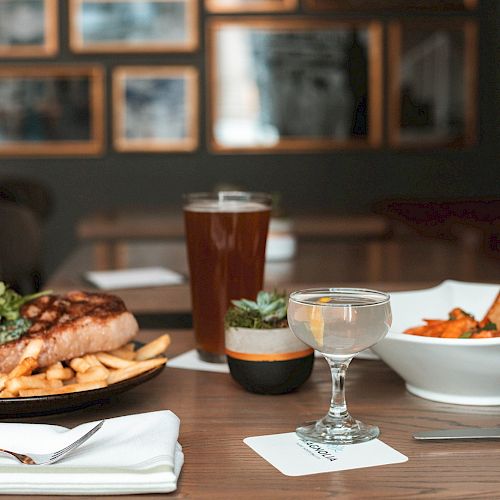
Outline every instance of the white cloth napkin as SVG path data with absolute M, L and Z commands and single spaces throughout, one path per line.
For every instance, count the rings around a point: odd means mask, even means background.
M 153 412 L 107 419 L 101 429 L 84 444 L 56 464 L 42 466 L 25 465 L 5 456 L 0 456 L 0 494 L 100 495 L 147 493 L 166 493 L 176 490 L 177 481 L 184 459 L 182 449 L 177 441 L 180 423 L 178 417 L 170 411 Z M 10 423 L 0 423 L 0 448 L 23 453 L 33 452 L 43 453 L 58 450 L 77 439 L 98 422 L 89 422 L 70 430 L 59 426 L 40 424 Z
M 182 284 L 185 280 L 184 276 L 172 270 L 161 267 L 145 267 L 143 268 L 132 268 L 120 270 L 104 271 L 88 271 L 84 273 L 85 278 L 100 289 L 107 290 L 129 288 L 137 288 L 153 286 L 172 285 Z

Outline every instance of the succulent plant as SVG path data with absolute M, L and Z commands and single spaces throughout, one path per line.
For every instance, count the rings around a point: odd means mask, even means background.
M 227 312 L 225 319 L 225 323 L 227 327 L 239 327 L 263 329 L 268 329 L 284 327 L 288 326 L 287 319 L 287 306 L 286 293 L 260 291 L 257 296 L 256 301 L 246 299 L 232 300 L 232 305 Z

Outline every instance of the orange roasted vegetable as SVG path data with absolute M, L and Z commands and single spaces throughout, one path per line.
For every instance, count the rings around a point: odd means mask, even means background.
M 483 319 L 479 322 L 471 315 L 460 308 L 455 308 L 450 311 L 448 320 L 434 319 L 424 319 L 425 325 L 408 328 L 403 332 L 408 334 L 431 337 L 450 338 L 471 338 L 475 339 L 500 337 L 500 292 Z
M 469 331 L 477 329 L 477 323 L 472 317 L 467 316 L 454 320 L 446 321 L 447 325 L 440 336 L 443 338 L 460 338 L 464 334 Z

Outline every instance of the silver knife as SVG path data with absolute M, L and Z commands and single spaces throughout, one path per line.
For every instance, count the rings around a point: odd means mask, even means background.
M 500 439 L 500 428 L 461 428 L 457 429 L 449 429 L 418 432 L 413 435 L 414 439 L 419 440 L 439 440 L 462 439 Z

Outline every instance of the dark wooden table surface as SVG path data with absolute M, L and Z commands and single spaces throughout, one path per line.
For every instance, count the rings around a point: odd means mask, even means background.
M 421 399 L 406 392 L 402 380 L 381 361 L 355 360 L 349 369 L 347 381 L 347 394 L 350 411 L 355 417 L 380 426 L 382 440 L 410 458 L 407 463 L 299 477 L 286 477 L 242 443 L 244 437 L 293 431 L 300 421 L 317 418 L 325 413 L 329 402 L 331 382 L 326 363 L 318 358 L 310 380 L 295 393 L 277 396 L 254 395 L 243 390 L 226 374 L 167 368 L 156 378 L 101 405 L 66 414 L 33 418 L 27 421 L 74 426 L 86 421 L 169 408 L 181 418 L 180 441 L 185 451 L 185 461 L 176 492 L 168 495 L 172 498 L 243 499 L 277 499 L 332 498 L 352 499 L 369 498 L 474 499 L 500 498 L 500 441 L 448 442 L 415 442 L 411 434 L 420 430 L 468 426 L 498 426 L 500 418 L 499 407 L 481 407 L 459 406 L 433 402 Z M 172 357 L 193 347 L 193 339 L 191 331 L 175 331 L 169 353 Z M 144 330 L 140 335 L 141 340 L 147 341 L 161 332 Z M 164 498 L 164 495 L 147 495 L 147 498 Z
M 289 291 L 316 286 L 366 286 L 387 291 L 408 290 L 428 287 L 437 284 L 444 279 L 454 277 L 452 271 L 455 264 L 453 249 L 440 247 L 422 248 L 416 245 L 410 245 L 404 252 L 401 266 L 405 274 L 395 277 L 388 267 L 379 281 L 369 280 L 363 246 L 358 243 L 340 243 L 324 241 L 299 242 L 297 254 L 292 260 L 265 263 L 265 289 L 285 289 Z M 127 289 L 116 291 L 124 300 L 130 310 L 138 314 L 155 314 L 188 313 L 192 310 L 188 282 L 182 285 L 145 288 Z M 82 279 L 84 271 L 92 269 L 92 248 L 84 245 L 77 248 L 61 265 L 43 287 L 59 292 L 77 289 L 96 290 Z M 142 246 L 131 252 L 130 267 L 163 266 L 187 275 L 188 271 L 185 245 L 183 241 L 174 241 L 160 246 L 148 245 Z
M 128 264 L 127 247 L 130 242 L 136 241 L 169 240 L 182 239 L 184 235 L 184 223 L 182 209 L 165 206 L 143 207 L 126 206 L 108 210 L 100 210 L 84 216 L 77 224 L 76 231 L 78 238 L 83 242 L 92 242 L 93 258 L 96 268 L 123 267 Z M 367 243 L 367 259 L 371 261 L 372 268 L 378 266 L 381 251 L 380 242 L 390 234 L 390 225 L 384 216 L 372 214 L 354 215 L 312 214 L 310 215 L 296 215 L 287 220 L 292 223 L 294 235 L 300 239 L 309 238 L 335 240 L 361 240 Z M 377 269 L 371 271 L 376 273 Z

